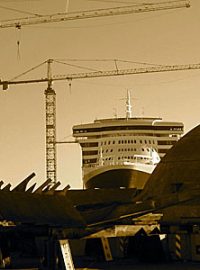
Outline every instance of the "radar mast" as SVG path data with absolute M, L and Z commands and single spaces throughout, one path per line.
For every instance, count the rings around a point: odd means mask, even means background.
M 127 91 L 126 106 L 126 119 L 128 119 L 132 117 L 132 108 L 131 103 L 130 92 L 128 89 Z

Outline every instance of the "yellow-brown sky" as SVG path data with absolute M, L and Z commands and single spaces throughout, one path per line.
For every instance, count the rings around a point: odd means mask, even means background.
M 159 64 L 187 64 L 200 62 L 200 36 L 199 32 L 200 20 L 200 0 L 192 0 L 190 8 L 179 9 L 113 17 L 91 19 L 69 22 L 25 27 L 20 30 L 14 29 L 0 29 L 0 76 L 2 80 L 9 79 L 38 64 L 49 58 L 64 59 L 118 59 Z M 67 82 L 58 82 L 53 84 L 57 94 L 57 140 L 70 139 L 73 125 L 92 121 L 96 118 L 112 117 L 117 110 L 118 116 L 123 116 L 125 112 L 124 100 L 126 89 L 130 89 L 132 94 L 136 99 L 132 101 L 135 116 L 161 116 L 164 120 L 179 121 L 184 122 L 186 132 L 199 123 L 200 107 L 200 70 L 195 71 L 173 72 L 167 72 L 160 74 L 132 75 L 122 77 L 81 80 L 73 81 L 71 91 Z M 45 178 L 45 101 L 44 96 L 45 84 L 35 84 L 37 85 L 11 86 L 7 92 L 0 91 L 0 177 L 6 182 L 10 182 L 14 185 L 33 171 L 36 173 L 35 181 L 40 184 Z M 80 148 L 76 145 L 59 145 L 57 149 L 58 169 L 58 178 L 64 185 L 69 183 L 73 188 L 81 187 Z M 65 12 L 66 0 L 55 1 L 51 0 L 0 0 L 0 16 L 0 20 L 27 16 L 1 7 L 2 6 L 41 14 Z M 118 6 L 119 4 L 104 1 L 70 0 L 69 11 L 84 10 Z M 42 68 L 30 73 L 30 77 L 44 77 L 46 70 Z M 59 67 L 55 66 L 54 73 L 69 73 L 67 66 Z M 158 1 L 122 0 L 120 2 L 125 4 L 147 2 L 162 2 Z M 106 68 L 114 69 L 114 64 L 106 63 Z M 92 63 L 86 62 L 76 62 L 87 67 Z M 102 69 L 102 63 L 98 62 L 94 68 Z M 19 49 L 16 45 L 19 40 Z

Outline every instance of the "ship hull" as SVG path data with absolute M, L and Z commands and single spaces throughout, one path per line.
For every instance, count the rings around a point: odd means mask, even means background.
M 143 188 L 154 168 L 153 166 L 150 166 L 142 170 L 141 166 L 138 166 L 141 168 L 137 168 L 137 166 L 131 166 L 127 166 L 104 166 L 93 170 L 92 172 L 85 174 L 84 178 L 84 182 L 85 188 L 135 188 L 139 190 L 142 190 Z

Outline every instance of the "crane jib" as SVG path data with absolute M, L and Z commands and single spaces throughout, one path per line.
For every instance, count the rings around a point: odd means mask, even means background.
M 67 80 L 72 81 L 70 80 L 79 79 L 95 78 L 102 77 L 115 76 L 144 74 L 147 73 L 154 73 L 175 71 L 192 70 L 200 69 L 200 63 L 196 63 L 198 64 L 175 65 L 164 65 L 154 66 L 146 68 L 121 69 L 115 70 L 99 71 L 83 73 L 77 73 L 62 75 L 53 75 L 51 79 L 45 78 L 36 79 L 12 81 L 0 81 L 0 85 L 4 86 L 3 87 L 3 90 L 7 90 L 9 85 L 25 84 L 34 83 L 40 83 L 52 81 Z
M 189 0 L 175 0 L 173 1 L 167 1 L 155 3 L 150 3 L 125 6 L 110 8 L 93 10 L 79 11 L 81 12 L 60 13 L 28 17 L 16 19 L 5 20 L 0 22 L 0 28 L 6 28 L 13 27 L 19 29 L 23 26 L 39 24 L 48 23 L 77 20 L 84 19 L 109 16 L 124 15 L 135 13 L 139 13 L 150 12 L 165 10 L 180 8 L 187 8 L 191 6 Z

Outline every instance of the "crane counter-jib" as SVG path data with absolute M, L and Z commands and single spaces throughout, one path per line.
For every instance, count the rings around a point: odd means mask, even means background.
M 75 79 L 79 79 L 94 78 L 103 77 L 129 75 L 149 73 L 156 73 L 170 71 L 178 71 L 191 70 L 200 69 L 200 63 L 196 63 L 198 64 L 175 65 L 161 65 L 144 68 L 123 69 L 92 72 L 82 73 L 77 73 L 62 75 L 58 75 L 52 76 L 51 80 L 47 78 L 35 79 L 26 80 L 10 81 L 0 81 L 0 85 L 4 86 L 3 87 L 3 90 L 7 90 L 8 86 L 11 85 L 23 84 L 36 83 L 40 83 L 52 81 L 68 80 L 70 81 Z

